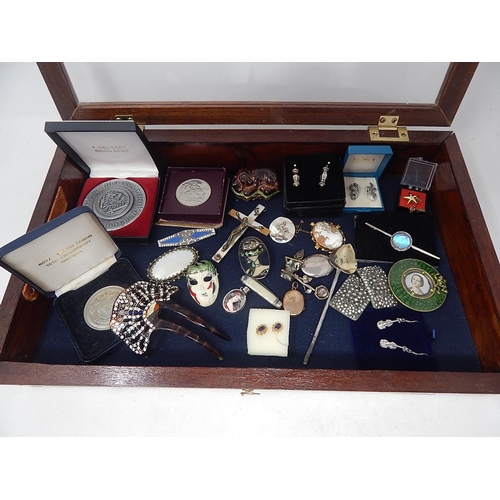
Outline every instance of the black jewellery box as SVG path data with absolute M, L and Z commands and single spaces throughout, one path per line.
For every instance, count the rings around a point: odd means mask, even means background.
M 31 231 L 10 243 L 0 249 L 0 265 L 45 296 L 54 299 L 54 305 L 62 319 L 80 357 L 84 362 L 92 361 L 121 341 L 109 328 L 109 320 L 114 299 L 125 289 L 140 279 L 128 260 L 119 259 L 120 250 L 92 211 L 86 207 L 77 207 Z
M 341 156 L 337 154 L 317 154 L 311 155 L 287 157 L 284 163 L 283 189 L 284 199 L 283 205 L 285 214 L 300 217 L 319 217 L 340 215 L 345 205 L 345 195 L 342 160 Z
M 150 153 L 148 141 L 137 124 L 132 121 L 76 121 L 46 122 L 45 131 L 76 165 L 82 171 L 88 176 L 81 190 L 77 204 L 91 208 L 113 238 L 122 243 L 147 243 L 154 219 L 159 189 L 159 174 L 158 169 Z

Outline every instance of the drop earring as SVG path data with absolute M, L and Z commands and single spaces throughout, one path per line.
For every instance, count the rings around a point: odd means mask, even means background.
M 299 187 L 300 185 L 300 181 L 299 170 L 296 165 L 297 164 L 294 164 L 294 168 L 292 170 L 293 187 Z
M 320 179 L 319 185 L 320 187 L 324 187 L 326 185 L 326 181 L 328 176 L 329 166 L 330 162 L 326 162 L 328 163 L 323 167 L 323 170 Z
M 365 191 L 366 189 L 367 196 L 370 201 L 376 201 L 377 199 L 377 189 L 373 183 L 371 181 L 367 187 L 366 185 Z
M 355 183 L 352 184 L 351 183 L 349 187 L 350 191 L 350 197 L 352 201 L 356 200 L 359 196 L 360 189 L 359 184 Z

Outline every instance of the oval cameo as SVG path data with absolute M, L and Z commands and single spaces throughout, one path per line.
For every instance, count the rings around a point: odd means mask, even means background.
M 332 252 L 336 250 L 346 241 L 343 233 L 340 229 L 341 226 L 325 221 L 315 223 L 311 223 L 312 228 L 311 233 L 312 240 L 315 242 L 315 248 L 327 251 L 328 252 Z

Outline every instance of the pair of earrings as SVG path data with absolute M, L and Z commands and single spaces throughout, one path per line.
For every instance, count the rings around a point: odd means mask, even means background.
M 256 334 L 260 336 L 266 334 L 268 330 L 268 326 L 265 324 L 260 324 L 256 329 Z M 271 329 L 275 334 L 280 333 L 283 329 L 283 323 L 279 322 L 275 322 L 271 327 Z
M 319 184 L 320 187 L 324 187 L 326 184 L 329 168 L 330 162 L 327 162 L 327 163 L 323 168 L 320 179 Z M 300 186 L 300 182 L 299 169 L 298 169 L 296 164 L 294 164 L 294 168 L 292 170 L 292 175 L 293 185 L 294 187 L 298 187 Z

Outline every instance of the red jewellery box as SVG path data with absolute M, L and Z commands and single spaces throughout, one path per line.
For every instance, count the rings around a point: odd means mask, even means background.
M 154 219 L 159 187 L 159 175 L 157 167 L 148 149 L 148 141 L 138 126 L 132 121 L 67 121 L 63 122 L 46 122 L 45 131 L 88 177 L 81 191 L 77 205 L 87 206 L 92 209 L 112 237 L 122 242 L 139 243 L 147 242 L 152 224 Z

